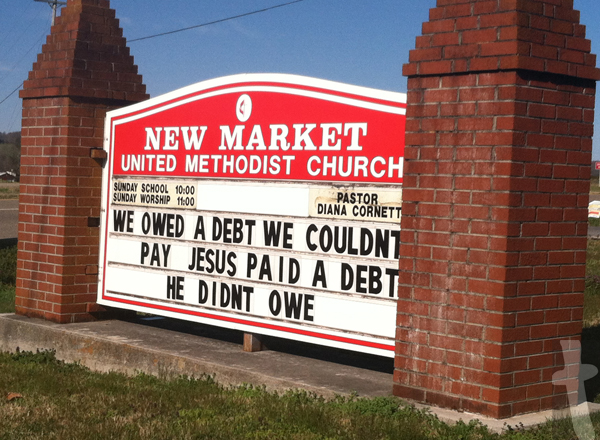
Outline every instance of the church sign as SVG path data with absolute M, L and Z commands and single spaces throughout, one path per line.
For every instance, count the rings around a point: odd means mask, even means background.
M 108 154 L 103 181 L 100 270 L 98 303 L 234 329 L 392 357 L 394 352 L 406 98 L 404 94 L 363 88 L 310 78 L 276 74 L 252 74 L 213 79 L 107 114 L 105 129 L 105 149 Z

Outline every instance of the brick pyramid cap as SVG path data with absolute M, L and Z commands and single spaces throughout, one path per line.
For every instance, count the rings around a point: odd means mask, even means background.
M 410 51 L 409 63 L 404 65 L 403 72 L 405 76 L 420 76 L 456 73 L 521 69 L 569 76 L 600 81 L 600 69 L 596 68 L 596 56 L 591 54 L 591 42 L 585 38 L 585 26 L 580 24 L 580 12 L 573 9 L 573 0 L 437 0 L 437 7 L 430 9 L 429 22 L 423 23 L 422 36 L 417 37 L 415 50 Z
M 68 0 L 67 6 L 63 8 L 52 29 L 28 77 L 20 94 L 20 98 L 34 98 L 64 96 L 93 98 L 139 102 L 149 98 L 142 78 L 126 44 L 126 40 L 108 0 Z

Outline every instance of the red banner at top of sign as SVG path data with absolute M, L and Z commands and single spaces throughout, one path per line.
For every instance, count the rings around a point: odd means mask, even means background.
M 107 114 L 107 129 L 110 172 L 115 176 L 144 176 L 251 180 L 394 184 L 402 183 L 406 102 L 404 94 L 376 90 L 291 75 L 253 74 L 228 77 L 207 81 L 128 107 Z

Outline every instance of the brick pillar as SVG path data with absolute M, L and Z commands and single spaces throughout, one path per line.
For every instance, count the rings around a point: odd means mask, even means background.
M 572 0 L 438 0 L 403 70 L 408 82 L 406 153 L 400 259 L 400 280 L 394 394 L 433 405 L 503 418 L 567 405 L 567 387 L 552 384 L 552 375 L 568 364 L 568 376 L 577 380 L 578 352 L 564 360 L 560 341 L 575 349 L 581 333 L 587 233 L 587 214 L 596 82 L 600 75 Z
M 103 145 L 103 122 L 107 111 L 147 99 L 143 83 L 128 49 L 117 19 L 107 0 L 70 0 L 57 19 L 21 93 L 23 101 L 21 180 L 16 311 L 20 314 L 64 323 L 94 319 L 90 313 L 101 310 L 96 304 L 101 182 L 101 159 L 92 159 Z

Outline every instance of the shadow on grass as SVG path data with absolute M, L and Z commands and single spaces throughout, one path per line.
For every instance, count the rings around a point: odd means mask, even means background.
M 18 239 L 16 238 L 9 238 L 7 239 L 0 239 L 0 249 L 3 249 L 18 245 Z
M 600 370 L 600 325 L 595 326 L 583 329 L 582 336 L 581 364 L 590 364 L 596 366 Z M 586 401 L 595 401 L 600 395 L 600 373 L 594 377 L 585 381 L 584 383 L 580 383 L 579 395 L 580 397 L 580 402 Z M 582 394 L 584 390 L 586 394 Z

